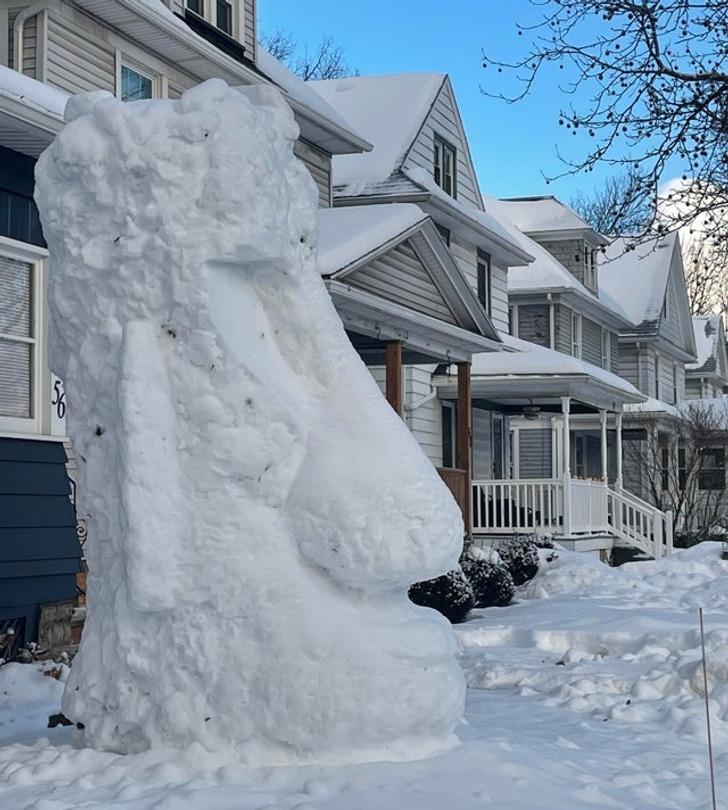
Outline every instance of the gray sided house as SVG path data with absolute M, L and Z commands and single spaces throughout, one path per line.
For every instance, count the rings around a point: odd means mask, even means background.
M 722 317 L 717 315 L 702 315 L 692 317 L 693 330 L 697 355 L 697 361 L 686 364 L 685 399 L 692 400 L 713 399 L 723 396 L 728 390 L 728 352 L 726 346 L 726 337 Z

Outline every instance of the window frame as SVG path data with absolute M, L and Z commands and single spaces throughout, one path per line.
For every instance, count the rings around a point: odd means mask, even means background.
M 605 328 L 602 328 L 601 333 L 601 352 L 602 368 L 608 371 L 611 371 L 611 334 L 609 330 Z
M 571 354 L 578 359 L 581 359 L 582 355 L 582 315 L 572 310 L 571 315 Z
M 445 226 L 435 222 L 435 226 L 442 240 L 446 247 L 450 248 L 451 242 L 451 230 Z
M 162 77 L 160 73 L 149 67 L 123 52 L 120 52 L 117 62 L 117 69 L 116 84 L 117 88 L 116 95 L 118 99 L 123 101 L 122 92 L 122 75 L 124 67 L 150 80 L 152 89 L 151 99 L 158 99 L 163 96 L 162 89 Z
M 679 401 L 678 367 L 677 363 L 673 361 L 672 368 L 672 374 L 673 396 L 673 404 L 677 405 Z
M 441 433 L 442 467 L 445 469 L 457 469 L 457 410 L 456 403 L 449 400 L 443 400 L 441 403 Z M 445 453 L 446 447 L 446 428 L 444 414 L 447 409 L 450 415 L 450 429 L 449 433 L 450 447 L 450 458 L 446 459 Z
M 476 261 L 477 275 L 477 296 L 488 316 L 492 316 L 492 260 L 490 254 L 478 248 Z
M 457 147 L 445 138 L 436 133 L 433 136 L 433 178 L 437 186 L 453 199 L 457 199 Z M 451 178 L 451 190 L 446 189 L 446 166 L 445 157 L 449 153 L 452 159 Z
M 32 338 L 19 340 L 17 336 L 12 336 L 13 342 L 29 343 L 32 347 L 31 356 L 30 418 L 0 415 L 0 434 L 38 434 L 42 432 L 45 402 L 44 389 L 47 376 L 46 345 L 47 336 L 46 299 L 45 292 L 47 280 L 47 270 L 48 250 L 30 244 L 0 236 L 0 254 L 10 259 L 29 264 L 31 268 L 31 292 L 30 313 Z
M 659 355 L 655 355 L 655 360 L 654 364 L 655 372 L 655 399 L 661 400 L 662 387 L 661 380 L 662 367 L 661 358 Z
M 231 8 L 231 31 L 228 32 L 218 26 L 217 19 L 217 0 L 199 0 L 202 7 L 202 13 L 190 8 L 185 0 L 184 4 L 185 10 L 204 20 L 211 25 L 222 34 L 235 40 L 241 43 L 241 34 L 244 30 L 243 9 L 243 3 L 239 0 L 228 0 L 228 4 Z
M 726 458 L 725 447 L 710 447 L 700 448 L 698 462 L 698 489 L 701 491 L 721 491 L 725 489 L 726 479 Z M 721 462 L 709 467 L 704 466 L 703 459 L 711 455 L 716 455 L 721 458 Z M 712 482 L 706 486 L 706 480 Z

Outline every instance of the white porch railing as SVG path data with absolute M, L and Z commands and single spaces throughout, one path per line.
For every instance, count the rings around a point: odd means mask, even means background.
M 473 531 L 477 534 L 502 534 L 543 532 L 559 535 L 571 535 L 609 533 L 657 558 L 672 553 L 672 513 L 664 513 L 623 489 L 613 490 L 605 482 L 569 479 L 566 503 L 564 497 L 564 479 L 499 479 L 473 481 Z

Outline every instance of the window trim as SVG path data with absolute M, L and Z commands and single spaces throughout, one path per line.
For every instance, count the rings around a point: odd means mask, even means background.
M 433 134 L 433 178 L 437 186 L 454 199 L 457 199 L 457 147 L 445 138 L 437 133 Z M 447 151 L 452 152 L 452 187 L 450 192 L 445 188 L 445 155 Z M 438 153 L 441 157 L 440 165 L 438 168 Z M 440 182 L 438 182 L 437 175 L 438 170 L 440 174 Z
M 116 63 L 116 97 L 122 101 L 122 68 L 125 67 L 152 81 L 152 99 L 158 99 L 166 96 L 165 87 L 166 83 L 161 74 L 150 67 L 129 56 L 124 51 L 118 51 Z
M 476 261 L 477 275 L 477 295 L 488 317 L 492 315 L 492 260 L 490 254 L 478 248 Z M 481 278 L 481 267 L 484 271 Z
M 242 33 L 245 29 L 244 20 L 244 3 L 239 0 L 229 0 L 231 11 L 232 31 L 229 33 L 217 26 L 217 0 L 201 0 L 202 4 L 203 13 L 201 14 L 189 8 L 185 0 L 184 5 L 185 11 L 195 15 L 206 21 L 222 34 L 231 38 L 242 44 Z
M 457 408 L 455 402 L 448 400 L 441 400 L 441 436 L 442 466 L 445 469 L 457 469 Z M 452 458 L 450 459 L 451 465 L 446 464 L 445 453 L 445 423 L 442 415 L 445 410 L 450 411 L 450 430 L 451 452 Z
M 48 405 L 44 396 L 45 382 L 48 377 L 47 366 L 47 328 L 46 305 L 47 260 L 49 255 L 46 249 L 8 238 L 0 235 L 0 252 L 3 256 L 31 265 L 31 317 L 33 336 L 32 340 L 33 350 L 31 356 L 31 414 L 30 418 L 18 417 L 0 416 L 0 435 L 11 434 L 38 434 L 42 432 L 44 412 Z
M 655 374 L 655 399 L 661 400 L 662 386 L 661 373 L 662 375 L 662 368 L 661 357 L 656 353 L 654 362 Z
M 583 347 L 582 340 L 582 317 L 580 313 L 574 312 L 572 309 L 571 316 L 571 355 L 581 360 Z

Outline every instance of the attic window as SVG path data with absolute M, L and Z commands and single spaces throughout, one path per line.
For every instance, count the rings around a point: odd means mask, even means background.
M 435 183 L 447 193 L 451 197 L 456 197 L 456 163 L 457 155 L 456 148 L 435 134 L 434 139 L 434 177 Z
M 669 299 L 670 299 L 669 290 L 667 290 L 663 301 L 662 314 L 662 318 L 665 320 L 669 320 L 670 316 L 670 312 Z

